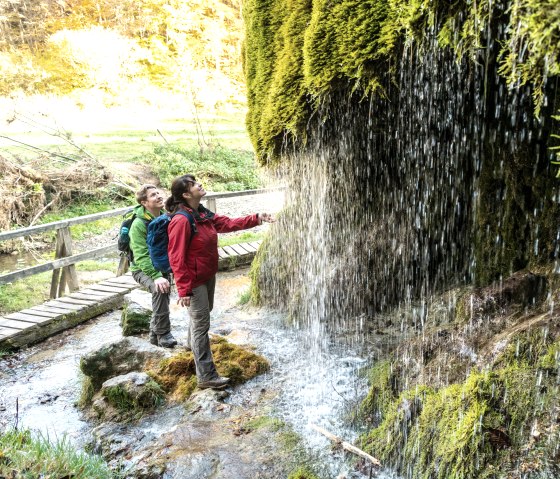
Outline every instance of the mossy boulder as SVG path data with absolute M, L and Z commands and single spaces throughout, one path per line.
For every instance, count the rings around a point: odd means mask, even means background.
M 165 399 L 165 394 L 159 385 L 152 380 L 148 374 L 141 372 L 132 372 L 127 374 L 115 377 L 103 382 L 100 393 L 103 397 L 107 399 L 108 403 L 119 410 L 124 412 L 128 411 L 152 409 L 162 404 Z
M 121 320 L 122 332 L 123 336 L 131 336 L 149 332 L 151 316 L 152 316 L 152 311 L 133 301 L 126 301 L 122 311 Z
M 486 296 L 479 290 L 481 321 L 470 323 L 459 322 L 431 335 L 426 332 L 422 339 L 401 343 L 397 353 L 376 365 L 371 374 L 371 389 L 361 408 L 362 418 L 371 430 L 362 437 L 361 446 L 388 466 L 406 474 L 411 478 L 490 478 L 517 477 L 518 471 L 524 471 L 525 477 L 557 477 L 560 472 L 556 445 L 560 437 L 560 427 L 557 420 L 560 365 L 560 327 L 554 319 L 560 316 L 560 308 L 543 305 L 541 310 L 535 298 L 543 299 L 542 280 L 524 273 L 505 280 L 500 291 L 506 291 L 505 295 L 497 294 L 497 290 L 488 287 Z M 448 366 L 455 367 L 458 371 L 449 371 Z M 425 358 L 427 348 L 432 352 Z
M 88 377 L 94 390 L 97 391 L 103 382 L 110 378 L 128 373 L 134 371 L 141 371 L 149 361 L 157 361 L 170 356 L 170 353 L 166 350 L 152 345 L 147 341 L 139 338 L 129 337 L 103 346 L 98 349 L 87 354 L 80 359 L 80 369 L 84 375 Z

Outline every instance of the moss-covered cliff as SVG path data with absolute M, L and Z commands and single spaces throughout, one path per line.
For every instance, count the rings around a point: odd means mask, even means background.
M 496 61 L 499 75 L 504 77 L 508 86 L 514 88 L 527 84 L 531 85 L 536 111 L 543 105 L 546 80 L 560 74 L 560 5 L 554 0 L 520 0 L 513 2 L 502 2 L 462 0 L 455 2 L 436 0 L 245 0 L 244 15 L 246 25 L 245 68 L 249 100 L 248 128 L 256 150 L 263 161 L 268 154 L 278 154 L 283 134 L 287 132 L 296 139 L 305 134 L 305 123 L 319 101 L 342 84 L 346 88 L 385 95 L 388 87 L 385 74 L 388 70 L 395 76 L 401 65 L 403 45 L 412 45 L 421 50 L 427 37 L 436 37 L 440 47 L 452 50 L 458 60 L 465 57 L 474 62 Z
M 557 258 L 560 211 L 555 148 L 559 123 L 553 116 L 560 108 L 558 90 L 560 26 L 557 2 L 528 0 L 515 2 L 369 1 L 247 1 L 244 13 L 247 31 L 245 68 L 249 95 L 248 129 L 261 162 L 289 165 L 293 194 L 293 209 L 306 208 L 305 219 L 292 218 L 279 229 L 285 240 L 281 248 L 319 248 L 297 237 L 300 231 L 322 230 L 322 237 L 337 242 L 323 251 L 337 263 L 357 263 L 352 273 L 329 274 L 321 286 L 337 290 L 359 273 L 365 281 L 358 308 L 351 302 L 341 308 L 360 315 L 365 307 L 374 310 L 460 282 L 486 284 L 522 268 L 545 264 Z M 318 264 L 302 264 L 299 272 L 290 273 L 291 265 L 278 265 L 289 279 L 261 278 L 262 285 L 269 284 L 295 302 L 307 294 L 289 289 Z M 336 291 L 326 303 L 341 304 Z M 306 308 L 303 299 L 294 309 Z

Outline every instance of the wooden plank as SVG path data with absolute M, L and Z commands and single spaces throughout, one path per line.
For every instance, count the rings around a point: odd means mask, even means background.
M 23 330 L 33 326 L 33 325 L 28 322 L 12 319 L 13 320 L 4 318 L 0 319 L 0 327 L 6 328 L 14 330 Z
M 50 311 L 46 311 L 39 309 L 35 309 L 38 307 L 34 307 L 32 308 L 27 309 L 20 311 L 23 313 L 28 313 L 33 315 L 46 317 L 49 318 L 55 318 L 61 315 L 61 314 L 56 312 Z
M 103 281 L 98 283 L 97 282 L 96 286 L 106 286 L 111 287 L 122 288 L 128 290 L 129 290 L 133 287 L 138 285 L 136 282 L 135 285 L 130 284 L 118 283 L 114 283 L 107 281 Z
M 75 311 L 80 310 L 85 308 L 87 306 L 60 302 L 60 301 L 56 300 L 52 300 L 45 303 L 44 302 L 44 306 L 49 307 L 53 307 L 62 309 L 66 309 L 71 311 Z
M 16 320 L 22 321 L 28 323 L 30 325 L 52 320 L 52 318 L 20 312 L 15 312 L 17 313 L 12 313 L 6 316 L 5 315 L 5 319 Z
M 79 291 L 79 293 L 88 295 L 91 297 L 106 298 L 111 297 L 116 295 L 118 293 L 113 293 L 105 291 L 93 290 L 88 287 L 87 289 L 83 289 Z
M 112 296 L 113 295 L 105 296 L 107 295 L 99 296 L 94 296 L 90 294 L 84 294 L 82 289 L 81 291 L 65 296 L 67 298 L 74 298 L 80 300 L 85 300 L 90 301 L 94 304 L 95 304 L 100 301 L 104 300 L 104 298 Z
M 119 277 L 112 278 L 106 279 L 108 280 L 103 281 L 103 283 L 110 283 L 116 285 L 134 285 L 139 286 L 139 285 L 134 279 L 132 276 L 117 276 Z
M 66 283 L 68 286 L 70 292 L 76 292 L 79 288 L 79 284 L 77 275 L 74 264 L 70 264 L 64 268 Z M 64 255 L 67 256 L 73 256 L 73 251 L 72 240 L 69 228 L 67 227 L 61 229 L 62 234 L 64 241 L 65 248 Z M 59 287 L 59 296 L 63 295 L 64 288 L 64 284 L 61 284 L 62 291 Z
M 62 303 L 68 303 L 78 305 L 91 305 L 96 303 L 96 301 L 91 299 L 80 299 L 72 298 L 68 296 L 64 296 L 57 298 L 58 299 L 56 300 Z
M 244 256 L 250 253 L 244 249 L 241 244 L 234 244 L 230 246 L 241 256 Z
M 231 256 L 238 256 L 237 252 L 232 248 L 229 246 L 224 246 L 223 248 L 225 252 L 226 252 Z
M 124 293 L 128 292 L 128 289 L 126 288 L 114 286 L 106 286 L 100 285 L 94 284 L 96 285 L 89 285 L 88 289 L 94 291 L 106 292 L 111 293 L 118 293 L 116 294 Z
M 39 305 L 29 309 L 48 312 L 57 315 L 54 317 L 57 317 L 73 313 L 73 310 L 58 307 L 50 306 L 51 307 L 43 305 Z
M 250 253 L 256 253 L 257 249 L 249 243 L 243 243 L 239 245 L 241 246 Z
M 17 334 L 19 330 L 17 330 L 0 326 L 0 334 L 3 338 L 13 336 L 11 335 Z M 1 317 L 0 319 L 1 321 Z
M 224 258 L 224 259 L 229 257 L 230 255 L 224 251 L 224 250 L 221 246 L 218 250 L 219 258 Z
M 20 237 L 32 235 L 48 231 L 56 230 L 74 225 L 87 223 L 99 220 L 104 218 L 113 217 L 126 214 L 132 211 L 132 207 L 126 207 L 120 208 L 70 219 L 63 220 L 25 228 L 20 228 L 9 231 L 0 232 L 0 241 L 3 241 Z M 242 196 L 268 194 L 277 191 L 283 191 L 286 187 L 276 187 L 272 188 L 216 193 L 208 193 L 205 197 L 206 200 L 214 199 L 237 197 Z
M 62 272 L 60 268 L 54 268 L 51 279 L 51 284 L 49 297 L 54 299 L 57 295 L 59 290 L 59 284 L 63 282 L 63 276 Z M 57 233 L 55 252 L 55 259 L 58 259 L 64 256 L 64 238 L 60 230 L 58 230 Z
M 35 234 L 67 227 L 78 224 L 82 224 L 99 220 L 100 219 L 122 215 L 132 211 L 132 207 L 125 207 L 107 211 L 59 221 L 25 228 L 21 228 L 14 230 L 0 233 L 0 241 L 2 241 Z
M 252 246 L 256 249 L 258 250 L 260 245 L 262 242 L 260 239 L 259 241 L 251 242 L 247 243 Z

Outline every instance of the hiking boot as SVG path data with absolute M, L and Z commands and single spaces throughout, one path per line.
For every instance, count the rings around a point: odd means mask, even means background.
M 158 339 L 156 333 L 150 331 L 149 336 L 149 340 L 150 344 L 157 346 L 158 344 Z
M 160 347 L 169 348 L 173 348 L 177 343 L 176 339 L 174 337 L 170 332 L 167 333 L 162 335 L 157 335 L 158 344 Z
M 200 382 L 199 381 L 197 385 L 199 389 L 209 389 L 207 388 L 216 389 L 224 389 L 229 383 L 230 379 L 226 377 L 222 377 L 218 376 L 219 377 L 209 380 Z

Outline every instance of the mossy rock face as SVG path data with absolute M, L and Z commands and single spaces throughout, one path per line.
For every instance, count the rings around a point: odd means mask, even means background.
M 478 341 L 475 327 L 470 332 L 471 340 L 459 324 L 455 330 L 449 330 L 445 346 L 413 377 L 411 363 L 422 364 L 421 351 L 401 344 L 400 349 L 407 352 L 405 362 L 397 357 L 380 363 L 372 370 L 370 393 L 362 406 L 363 416 L 373 427 L 362 438 L 362 447 L 385 464 L 407 474 L 411 478 L 488 478 L 515 477 L 515 471 L 523 470 L 537 477 L 556 477 L 560 473 L 556 445 L 560 437 L 560 428 L 557 422 L 560 364 L 560 328 L 551 318 L 560 314 L 560 308 L 547 313 L 529 311 L 525 316 L 516 314 L 516 322 L 508 324 L 491 335 L 483 325 L 485 341 Z M 471 355 L 482 357 L 482 351 L 473 346 L 478 342 L 495 353 L 486 355 L 483 370 L 473 362 L 461 375 L 451 375 L 453 383 L 443 384 L 436 378 L 444 374 L 443 364 L 453 363 L 455 357 L 464 354 L 456 345 L 471 345 Z M 436 363 L 438 374 L 428 372 Z M 393 374 L 397 375 L 396 381 L 390 378 Z M 489 315 L 488 321 L 496 321 Z
M 495 284 L 482 288 L 478 288 L 464 295 L 459 301 L 457 319 L 461 322 L 472 321 L 477 322 L 500 315 L 509 314 L 515 309 L 522 309 L 528 307 L 533 308 L 541 304 L 548 292 L 548 282 L 545 276 L 534 274 L 528 271 L 518 271 L 499 284 Z
M 151 316 L 152 316 L 152 311 L 134 302 L 128 302 L 124 307 L 122 311 L 121 320 L 122 332 L 123 336 L 131 336 L 149 332 Z

